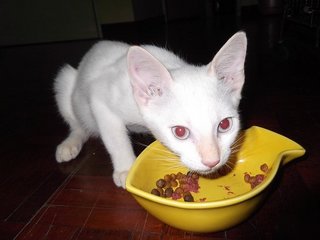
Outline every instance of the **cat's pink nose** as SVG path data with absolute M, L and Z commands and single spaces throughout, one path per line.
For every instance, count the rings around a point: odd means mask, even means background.
M 218 160 L 212 160 L 214 161 L 208 160 L 203 160 L 202 163 L 206 166 L 210 168 L 212 168 L 216 166 L 220 161 Z

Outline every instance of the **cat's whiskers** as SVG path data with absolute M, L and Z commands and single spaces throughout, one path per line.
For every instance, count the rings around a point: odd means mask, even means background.
M 164 153 L 165 157 L 166 156 L 174 154 L 169 150 L 165 148 L 160 148 L 150 145 L 145 144 L 138 141 L 134 141 L 135 144 L 145 147 L 148 147 L 155 151 Z
M 156 152 L 157 155 L 156 156 L 154 159 L 162 162 L 162 164 L 166 163 L 171 166 L 176 166 L 176 168 L 179 168 L 184 167 L 184 166 L 180 160 L 179 156 L 175 154 L 168 150 L 163 149 L 153 148 Z
M 160 164 L 170 171 L 175 171 L 185 167 L 181 162 L 179 156 L 173 153 L 168 149 L 167 148 L 159 147 L 151 145 L 148 145 L 138 141 L 134 141 L 136 142 L 134 143 L 144 147 L 149 147 L 155 154 L 155 156 L 153 158 L 154 161 L 158 161 L 161 162 Z
M 148 145 L 139 141 L 136 141 L 135 139 L 134 143 L 141 146 L 146 147 L 148 147 Z
M 171 162 L 167 161 L 163 161 L 161 160 L 159 165 L 163 167 L 168 170 L 168 174 L 170 171 L 174 172 L 178 170 L 178 171 L 185 166 L 183 166 L 183 165 L 178 162 L 175 161 Z
M 233 144 L 233 145 L 236 144 L 240 144 L 238 143 L 242 144 L 244 139 L 245 139 L 245 136 L 243 134 L 239 134 L 235 140 Z
M 240 150 L 243 144 L 244 136 L 245 135 L 239 135 L 235 140 L 231 146 L 230 149 L 230 157 L 232 157 L 237 154 Z

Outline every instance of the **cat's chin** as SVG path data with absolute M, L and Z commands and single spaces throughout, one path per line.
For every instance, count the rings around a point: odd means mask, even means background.
M 217 169 L 209 169 L 211 170 L 197 171 L 193 171 L 202 176 L 206 176 L 206 177 L 211 175 L 212 174 L 213 174 L 219 170 Z
M 218 167 L 213 168 L 213 169 L 198 171 L 193 171 L 202 176 L 208 178 L 216 178 L 227 175 L 228 173 L 232 171 L 232 167 L 231 169 L 227 164 L 225 164 Z
M 219 169 L 211 169 L 205 170 L 193 169 L 189 168 L 189 171 L 197 174 L 201 176 L 208 176 L 213 173 L 217 171 Z
M 214 173 L 219 171 L 219 169 L 223 167 L 223 165 L 221 166 L 216 166 L 212 168 L 211 168 L 204 166 L 191 166 L 193 167 L 185 165 L 189 170 L 191 172 L 197 173 L 198 175 L 205 176 L 210 175 Z

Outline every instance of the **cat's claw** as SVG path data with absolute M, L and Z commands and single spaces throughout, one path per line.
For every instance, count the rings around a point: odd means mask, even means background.
M 113 174 L 113 178 L 114 182 L 116 185 L 116 186 L 121 187 L 125 189 L 126 189 L 126 180 L 128 173 L 128 171 L 116 172 L 116 170 Z
M 56 154 L 56 158 L 57 162 L 61 163 L 62 162 L 67 162 L 75 158 L 79 153 L 81 149 L 81 144 L 76 144 L 68 142 L 64 142 L 57 146 Z

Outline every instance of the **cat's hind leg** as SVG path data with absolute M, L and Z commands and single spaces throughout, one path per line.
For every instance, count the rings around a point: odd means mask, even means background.
M 82 148 L 84 142 L 88 139 L 88 136 L 83 130 L 79 129 L 77 130 L 71 130 L 71 131 L 68 137 L 57 146 L 56 153 L 56 158 L 57 162 L 64 162 L 69 161 L 73 159 L 78 155 Z
M 69 161 L 74 158 L 78 155 L 81 149 L 84 142 L 88 139 L 88 135 L 84 129 L 82 128 L 73 111 L 71 100 L 73 91 L 77 76 L 77 71 L 69 65 L 65 65 L 59 72 L 55 80 L 54 85 L 55 96 L 58 108 L 60 113 L 69 126 L 70 128 L 70 134 L 62 143 L 57 146 L 56 153 L 56 160 L 59 162 L 64 162 Z

